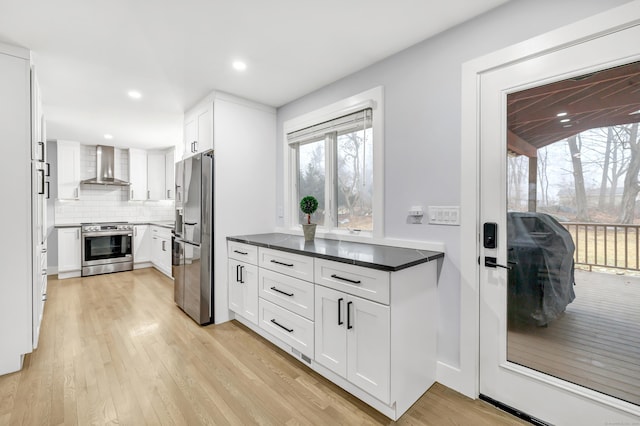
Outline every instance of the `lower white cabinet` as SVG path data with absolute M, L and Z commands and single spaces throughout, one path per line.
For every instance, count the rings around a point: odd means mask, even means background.
M 228 263 L 229 297 L 229 307 L 232 311 L 257 325 L 258 325 L 258 267 L 254 265 L 233 259 L 229 259 Z
M 167 228 L 151 225 L 151 260 L 154 267 L 166 275 L 172 277 L 171 255 L 172 251 L 171 246 L 171 237 L 170 230 Z
M 259 326 L 300 352 L 310 358 L 314 352 L 314 322 L 306 319 L 264 299 L 259 298 Z
M 143 224 L 145 225 L 134 225 L 133 234 L 133 241 L 134 247 L 133 246 L 134 268 L 141 267 L 147 267 L 151 260 L 151 231 L 149 225 Z
M 82 256 L 81 249 L 81 227 L 66 227 L 64 228 L 58 228 L 58 275 L 61 279 L 81 276 L 81 260 Z
M 389 306 L 384 305 L 321 286 L 316 286 L 315 297 L 315 361 L 319 363 L 384 402 L 389 402 L 390 366 L 390 313 Z

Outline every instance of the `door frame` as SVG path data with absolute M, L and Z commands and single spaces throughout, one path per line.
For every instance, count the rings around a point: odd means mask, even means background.
M 461 285 L 460 374 L 450 378 L 457 390 L 472 398 L 479 397 L 480 381 L 480 271 L 478 261 L 480 250 L 480 187 L 478 183 L 480 179 L 480 78 L 482 74 L 491 70 L 540 56 L 616 32 L 640 24 L 640 0 L 636 0 L 631 2 L 558 29 L 467 62 L 462 65 L 461 150 L 461 223 L 460 233 L 461 251 Z

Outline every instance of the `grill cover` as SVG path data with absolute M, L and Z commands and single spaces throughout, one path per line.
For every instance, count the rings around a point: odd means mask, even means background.
M 566 306 L 575 299 L 574 287 L 574 262 L 573 257 L 575 246 L 569 232 L 551 216 L 543 213 L 519 212 L 508 212 L 507 217 L 508 239 L 508 258 L 511 268 L 508 275 L 508 311 L 510 320 L 517 320 L 544 326 L 564 312 Z

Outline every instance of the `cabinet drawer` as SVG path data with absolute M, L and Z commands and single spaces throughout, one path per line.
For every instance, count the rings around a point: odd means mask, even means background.
M 315 259 L 315 283 L 374 301 L 388 305 L 390 301 L 390 273 L 383 271 L 321 259 Z
M 152 235 L 160 238 L 167 239 L 171 239 L 171 230 L 168 228 L 151 225 Z
M 228 251 L 228 257 L 234 259 L 242 261 L 250 264 L 257 265 L 258 263 L 258 247 L 252 245 L 231 241 L 227 241 Z
M 313 358 L 314 354 L 314 323 L 304 318 L 263 299 L 259 299 L 259 326 L 292 347 L 296 349 L 308 357 Z
M 313 275 L 314 265 L 312 257 L 299 255 L 282 251 L 263 248 L 259 248 L 259 266 L 263 268 L 267 269 L 307 281 L 313 282 Z
M 260 267 L 259 274 L 259 296 L 273 303 L 289 310 L 310 320 L 314 319 L 314 284 L 285 275 L 264 269 Z

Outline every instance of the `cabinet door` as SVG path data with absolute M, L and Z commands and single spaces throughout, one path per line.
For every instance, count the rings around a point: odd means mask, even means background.
M 239 261 L 229 260 L 228 266 L 229 292 L 229 308 L 241 316 L 257 325 L 258 325 L 258 270 L 257 266 L 244 263 Z
M 36 67 L 32 66 L 31 73 L 31 107 L 32 159 L 41 162 L 46 162 L 46 152 L 45 145 L 46 141 L 42 126 L 42 122 L 43 112 L 40 89 L 35 68 Z
M 159 238 L 160 247 L 159 258 L 159 269 L 167 275 L 171 276 L 172 272 L 171 261 L 171 240 L 164 238 Z
M 184 148 L 183 159 L 187 158 L 194 155 L 198 137 L 197 122 L 195 115 L 189 115 L 185 116 L 184 129 Z
M 390 307 L 353 296 L 349 296 L 346 307 L 347 337 L 347 372 L 347 379 L 354 384 L 384 402 L 389 402 L 390 389 Z
M 134 250 L 133 248 L 134 263 L 142 263 L 151 261 L 151 233 L 148 225 L 135 225 L 134 228 Z
M 132 200 L 148 200 L 147 177 L 147 153 L 143 150 L 130 148 L 129 151 L 129 173 L 131 185 L 129 189 L 130 190 L 129 199 Z
M 157 235 L 152 235 L 151 244 L 152 263 L 159 268 L 162 262 L 162 245 L 161 240 Z
M 58 272 L 64 272 L 77 271 L 81 269 L 81 230 L 78 226 L 73 228 L 62 228 L 58 229 Z
M 343 293 L 316 284 L 315 289 L 315 361 L 343 377 L 347 377 L 347 352 L 346 329 L 346 312 L 347 296 Z
M 209 103 L 199 110 L 196 117 L 197 121 L 197 142 L 195 146 L 195 152 L 201 152 L 213 149 L 213 108 L 213 104 Z
M 58 199 L 79 199 L 80 169 L 80 144 L 76 142 L 61 141 L 57 140 L 57 159 L 58 163 L 57 167 L 58 181 Z
M 147 164 L 148 168 L 147 173 L 148 199 L 151 200 L 164 200 L 166 196 L 165 186 L 166 182 L 165 171 L 165 155 L 161 152 L 147 152 Z
M 171 149 L 165 153 L 165 198 L 168 200 L 175 200 L 175 165 L 174 156 L 175 150 Z

